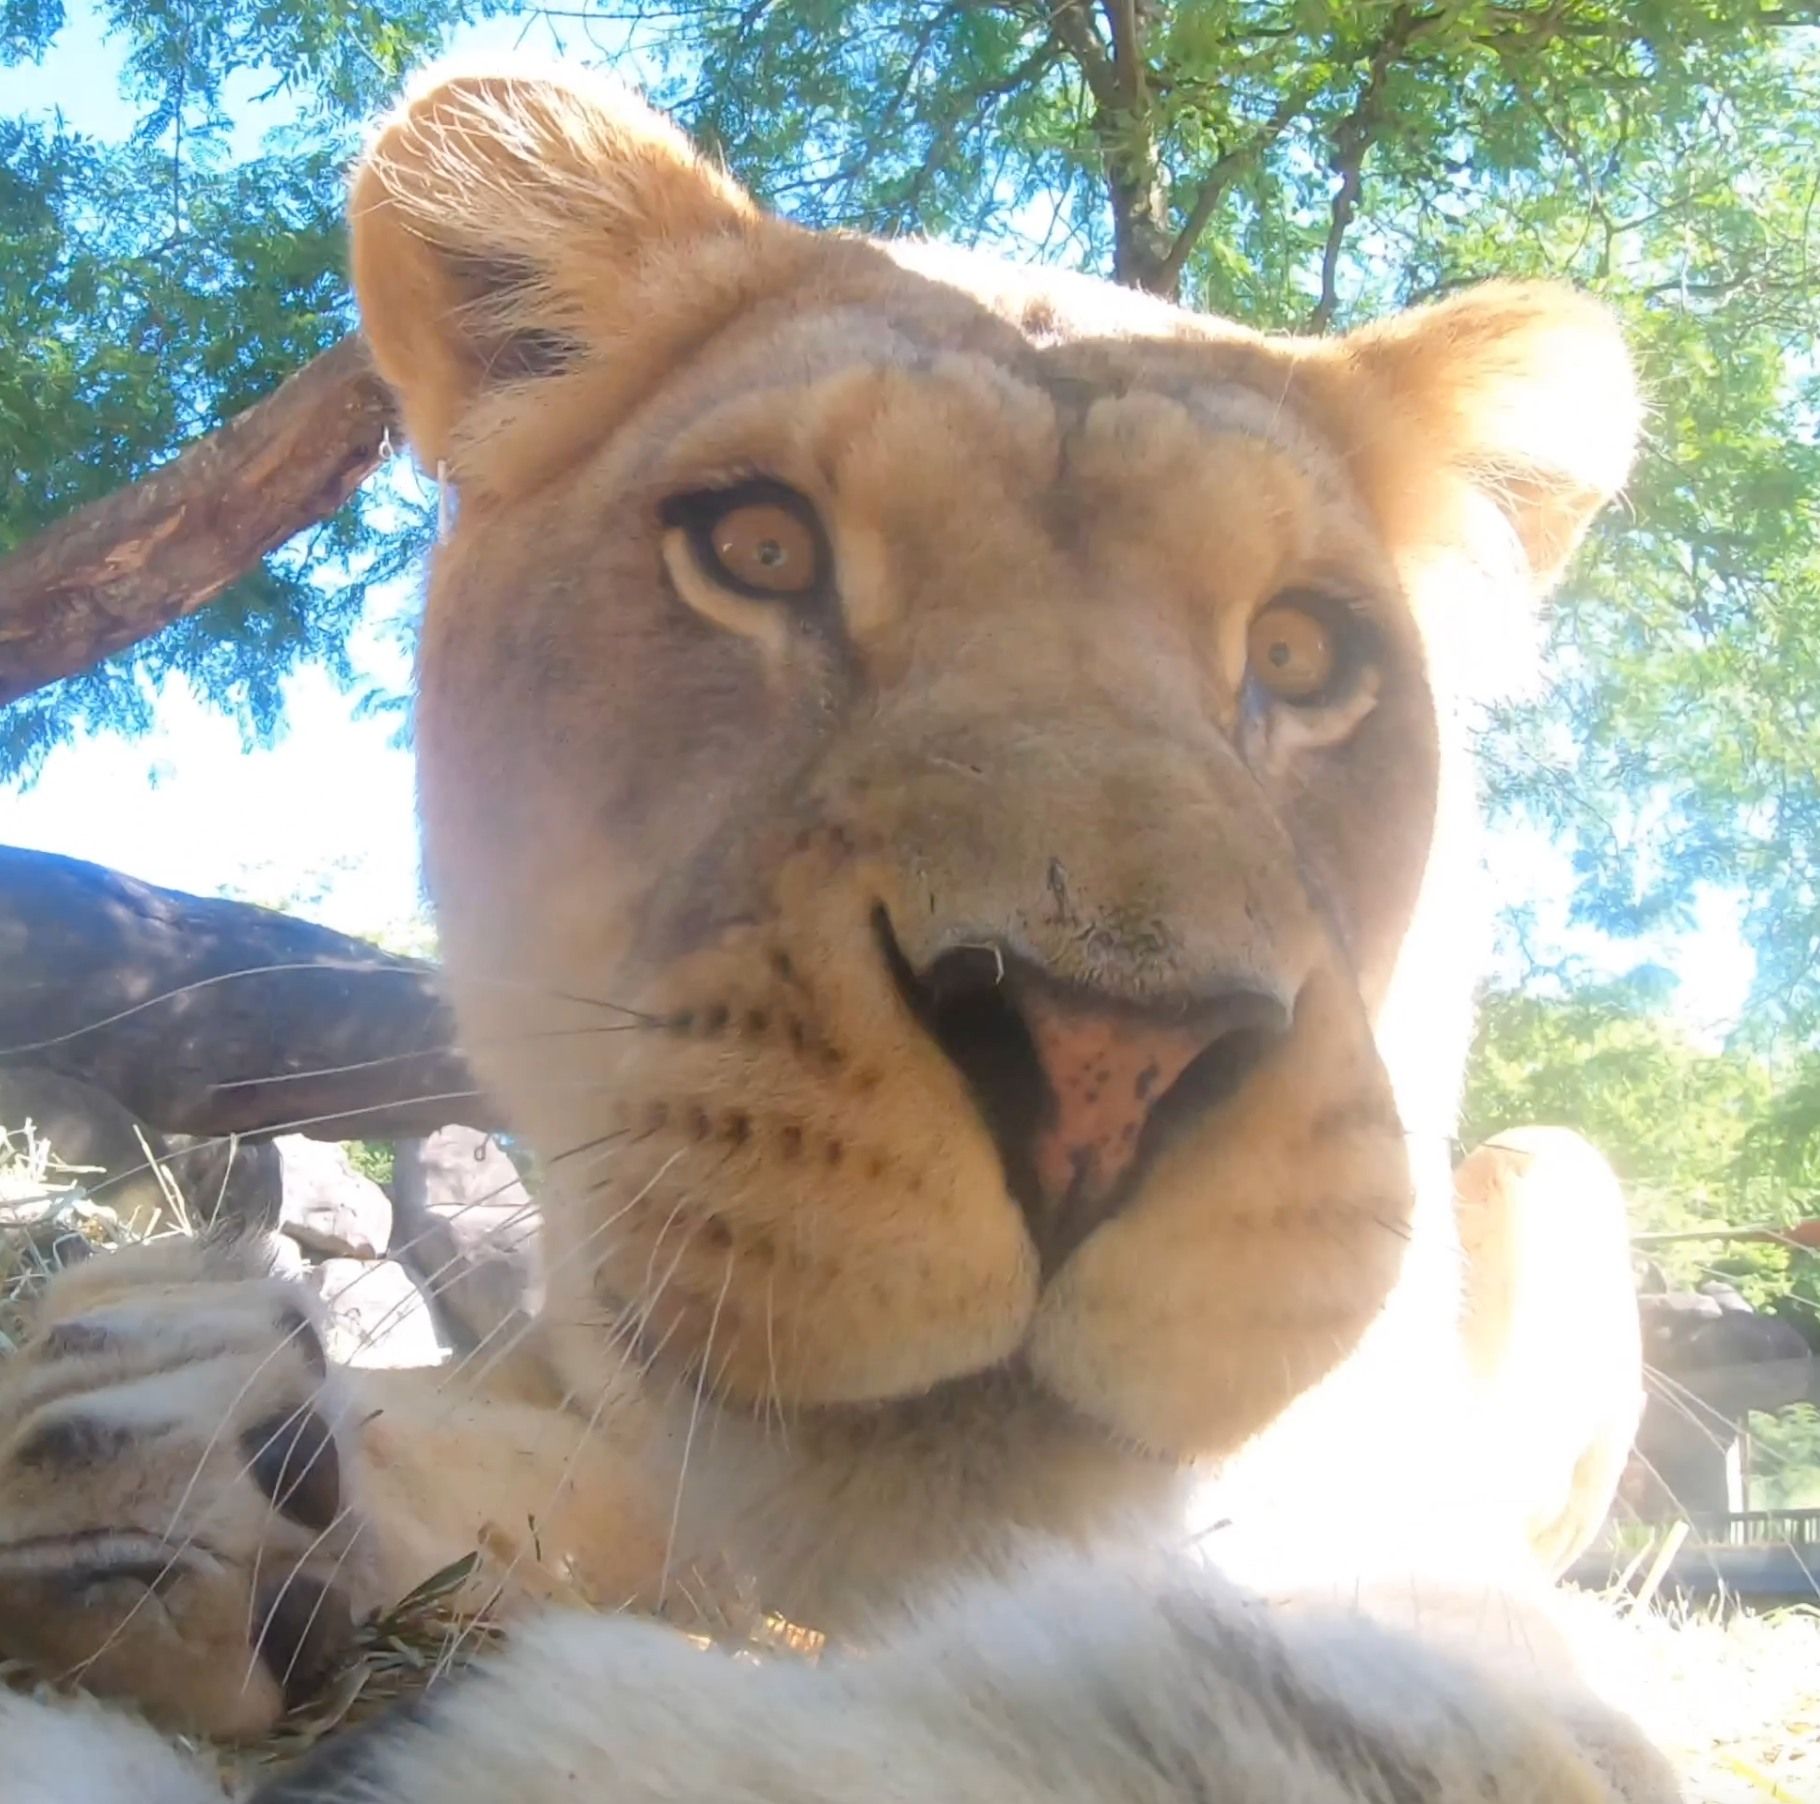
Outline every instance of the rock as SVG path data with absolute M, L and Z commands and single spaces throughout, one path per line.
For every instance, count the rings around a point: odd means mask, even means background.
M 281 1136 L 275 1142 L 282 1166 L 281 1230 L 314 1257 L 371 1259 L 387 1251 L 392 1235 L 392 1205 L 381 1187 L 354 1169 L 345 1151 L 338 1145 L 297 1136 Z
M 29 1122 L 35 1142 L 48 1145 L 52 1156 L 65 1170 L 50 1166 L 45 1175 L 50 1185 L 78 1184 L 92 1201 L 107 1207 L 137 1232 L 145 1232 L 169 1212 L 169 1201 L 147 1156 L 165 1157 L 165 1141 L 111 1096 L 79 1080 L 46 1069 L 22 1066 L 0 1068 L 0 1123 L 22 1147 L 24 1130 Z
M 230 1220 L 264 1233 L 276 1230 L 281 1220 L 283 1180 L 281 1155 L 273 1142 L 248 1141 L 237 1137 L 207 1138 L 166 1134 L 166 1169 L 178 1183 L 194 1227 Z
M 1720 1280 L 1710 1280 L 1697 1285 L 1698 1293 L 1714 1301 L 1722 1313 L 1743 1314 L 1755 1314 L 1754 1309 L 1733 1284 Z
M 1716 1285 L 1711 1292 L 1673 1292 L 1640 1298 L 1646 1353 L 1653 1367 L 1690 1378 L 1706 1369 L 1806 1359 L 1810 1351 L 1800 1332 L 1778 1316 L 1756 1312 L 1730 1285 Z
M 409 1272 L 394 1259 L 365 1261 L 334 1257 L 313 1268 L 306 1280 L 322 1299 L 328 1315 L 326 1351 L 339 1364 L 370 1368 L 426 1367 L 440 1364 L 448 1356 L 424 1293 Z
M 539 1212 L 512 1163 L 495 1138 L 465 1127 L 451 1126 L 423 1139 L 397 1143 L 393 1189 L 395 1214 L 394 1251 L 417 1274 L 435 1302 L 444 1333 L 457 1350 L 466 1353 L 483 1341 L 503 1347 L 514 1323 L 536 1307 L 541 1289 Z
M 292 1239 L 281 1232 L 273 1232 L 265 1236 L 262 1246 L 267 1262 L 267 1271 L 269 1276 L 289 1281 L 304 1280 L 312 1268 L 300 1246 Z

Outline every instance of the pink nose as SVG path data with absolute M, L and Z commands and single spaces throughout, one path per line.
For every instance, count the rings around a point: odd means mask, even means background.
M 1020 1008 L 1052 1096 L 1052 1110 L 1036 1136 L 1032 1150 L 1034 1171 L 1045 1201 L 1051 1206 L 1097 1203 L 1112 1190 L 1131 1164 L 1152 1109 L 1211 1040 L 1201 1026 L 1166 1024 L 1124 1011 L 1114 1012 L 1032 990 L 1020 997 Z
M 1052 1270 L 1135 1192 L 1127 1178 L 1148 1147 L 1232 1094 L 1292 1024 L 1289 1001 L 1268 986 L 1219 974 L 1174 997 L 1146 998 L 1083 986 L 1010 948 L 974 941 L 941 953 L 920 972 L 909 966 L 882 916 L 881 942 L 906 1001 L 966 1079 L 1005 1162 L 1006 1175 L 1046 1266 Z

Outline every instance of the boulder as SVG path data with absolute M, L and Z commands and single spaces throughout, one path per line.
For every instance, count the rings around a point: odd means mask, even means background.
M 541 1286 L 539 1213 L 515 1166 L 495 1137 L 452 1125 L 428 1137 L 396 1144 L 394 1179 L 394 1253 L 417 1274 L 435 1302 L 444 1333 L 458 1351 L 468 1352 L 484 1340 L 495 1347 L 505 1342 L 514 1323 L 536 1307 Z
M 45 1174 L 50 1184 L 78 1184 L 92 1201 L 107 1207 L 137 1231 L 147 1231 L 168 1212 L 169 1202 L 147 1155 L 162 1159 L 167 1151 L 162 1138 L 111 1096 L 79 1080 L 46 1069 L 22 1066 L 0 1069 L 0 1124 L 19 1140 L 29 1122 L 34 1142 L 47 1146 L 54 1163 Z
M 231 1220 L 262 1233 L 277 1229 L 281 1219 L 283 1179 L 281 1155 L 273 1142 L 244 1140 L 234 1136 L 208 1138 L 173 1134 L 165 1135 L 165 1168 L 178 1184 L 192 1225 L 198 1228 Z
M 392 1239 L 392 1206 L 383 1188 L 356 1170 L 342 1146 L 287 1134 L 274 1141 L 282 1166 L 281 1230 L 313 1257 L 371 1259 L 386 1252 Z
M 427 1298 L 411 1274 L 396 1259 L 362 1260 L 334 1257 L 313 1268 L 306 1280 L 322 1299 L 327 1313 L 326 1351 L 334 1362 L 354 1367 L 389 1368 L 437 1366 L 448 1353 L 438 1332 Z
M 1640 1298 L 1646 1356 L 1657 1369 L 1694 1379 L 1702 1372 L 1715 1368 L 1805 1359 L 1810 1352 L 1804 1337 L 1789 1323 L 1774 1315 L 1758 1312 L 1729 1284 L 1714 1284 L 1697 1292 L 1672 1292 Z
M 272 1232 L 263 1237 L 261 1245 L 266 1261 L 266 1270 L 270 1276 L 289 1281 L 304 1281 L 312 1269 L 301 1247 L 283 1232 Z

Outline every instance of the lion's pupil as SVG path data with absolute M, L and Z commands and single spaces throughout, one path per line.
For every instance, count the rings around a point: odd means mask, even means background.
M 1280 669 L 1288 665 L 1292 656 L 1291 648 L 1285 641 L 1279 640 L 1272 644 L 1268 653 L 1269 661 L 1276 667 Z

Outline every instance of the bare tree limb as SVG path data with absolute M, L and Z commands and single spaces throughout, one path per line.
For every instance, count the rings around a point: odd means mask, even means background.
M 272 393 L 140 481 L 75 511 L 0 560 L 0 705 L 95 664 L 210 602 L 264 554 L 335 511 L 384 456 L 395 415 L 391 397 L 371 368 L 362 342 L 351 336 L 316 358 Z
M 1109 190 L 1114 228 L 1114 278 L 1125 285 L 1169 296 L 1177 291 L 1165 268 L 1173 237 L 1168 224 L 1167 199 L 1160 176 L 1144 44 L 1148 15 L 1146 0 L 1103 0 L 1111 33 L 1110 48 L 1095 27 L 1088 0 L 1061 0 L 1051 15 L 1052 31 L 1078 64 L 1096 106 L 1091 129 L 1099 148 Z
M 1383 126 L 1384 95 L 1390 73 L 1417 38 L 1446 21 L 1446 8 L 1423 13 L 1406 4 L 1398 5 L 1371 53 L 1355 105 L 1334 127 L 1331 168 L 1340 181 L 1331 204 L 1330 223 L 1323 250 L 1320 296 L 1308 320 L 1308 331 L 1327 331 L 1338 305 L 1337 282 L 1340 255 L 1362 191 L 1364 163 Z
M 1105 112 L 1115 111 L 1119 103 L 1119 93 L 1112 63 L 1105 45 L 1096 32 L 1083 0 L 1059 0 L 1051 16 L 1052 28 L 1079 66 L 1096 104 Z
M 460 1053 L 436 969 L 296 918 L 247 904 L 158 888 L 104 867 L 44 853 L 0 846 L 0 1065 L 40 1066 L 94 1084 L 161 1131 L 208 1136 L 298 1131 L 320 1138 L 389 1138 L 426 1133 L 454 1121 L 488 1130 L 500 1125 L 499 1113 L 479 1091 Z

